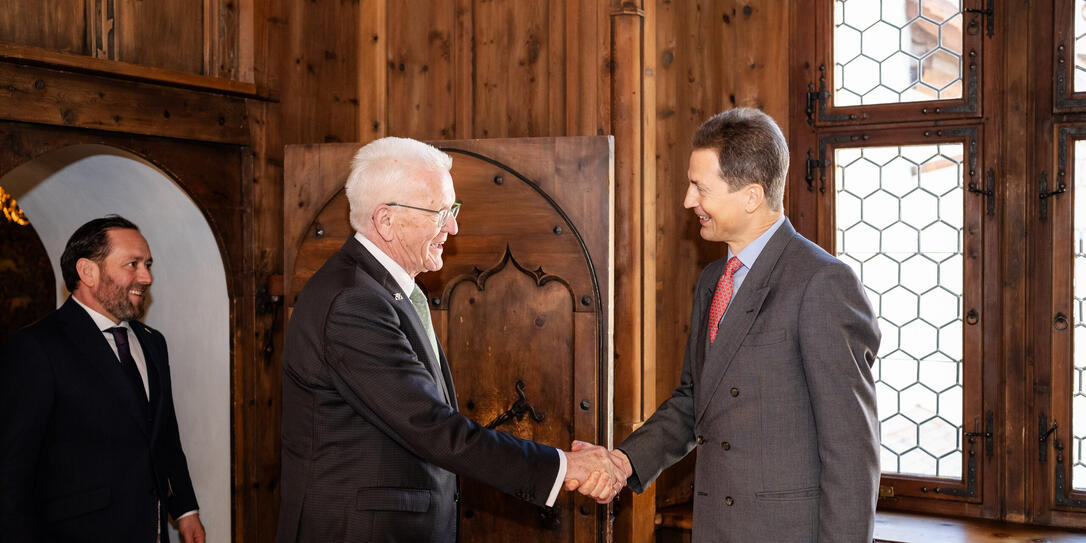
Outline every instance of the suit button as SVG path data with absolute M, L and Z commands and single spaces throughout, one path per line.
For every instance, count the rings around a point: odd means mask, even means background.
M 731 449 L 731 447 L 730 443 L 725 441 L 721 443 L 721 446 L 723 450 L 727 451 Z
M 736 397 L 739 395 L 739 389 L 734 387 L 730 389 L 730 392 L 731 396 Z
M 704 439 L 703 436 L 699 435 L 696 438 L 696 442 L 699 446 L 700 445 L 704 443 Z
M 729 496 L 727 496 L 724 501 L 727 506 L 732 506 L 734 502 L 733 498 Z

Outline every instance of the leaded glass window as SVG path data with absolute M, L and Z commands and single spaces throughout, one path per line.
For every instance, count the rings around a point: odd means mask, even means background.
M 962 478 L 963 355 L 962 350 L 963 257 L 963 143 L 941 144 L 836 149 L 834 156 L 836 171 L 836 244 L 838 257 L 853 267 L 861 279 L 877 313 L 883 337 L 874 371 L 882 436 L 882 472 L 953 478 Z
M 833 102 L 835 106 L 847 106 L 958 99 L 963 97 L 963 21 L 961 1 L 955 0 L 834 0 L 833 51 L 834 83 Z

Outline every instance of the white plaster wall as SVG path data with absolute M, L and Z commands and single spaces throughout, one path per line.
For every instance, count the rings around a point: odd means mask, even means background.
M 0 180 L 1 185 L 16 198 L 42 240 L 55 270 L 59 305 L 68 297 L 58 263 L 67 239 L 76 228 L 91 219 L 115 212 L 137 224 L 149 243 L 154 261 L 151 300 L 144 322 L 164 333 L 168 343 L 174 396 L 182 441 L 200 505 L 200 515 L 210 542 L 226 542 L 231 540 L 230 443 L 230 355 L 229 302 L 224 265 L 210 227 L 190 197 L 172 180 L 148 162 L 122 150 L 99 145 L 81 145 L 60 150 L 15 169 Z M 170 539 L 178 541 L 174 531 Z

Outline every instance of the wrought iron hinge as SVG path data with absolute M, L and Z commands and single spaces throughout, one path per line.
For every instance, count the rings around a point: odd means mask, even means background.
M 1046 414 L 1042 412 L 1039 416 L 1038 432 L 1039 436 L 1038 450 L 1039 456 L 1039 462 L 1043 463 L 1047 462 L 1047 441 L 1057 429 L 1058 425 L 1054 418 L 1051 427 L 1048 426 Z
M 813 125 L 817 114 L 817 120 L 834 122 L 838 121 L 855 120 L 858 116 L 854 114 L 828 114 L 825 112 L 827 107 L 827 101 L 832 94 L 828 91 L 826 84 L 826 67 L 824 63 L 818 67 L 820 73 L 817 91 L 814 83 L 809 83 L 808 88 L 806 105 L 807 123 Z M 866 118 L 866 114 L 861 115 Z
M 986 199 L 986 212 L 989 217 L 994 216 L 995 202 L 995 188 L 994 169 L 990 168 L 987 173 L 987 179 L 985 189 L 978 189 L 975 182 L 970 182 L 967 188 L 968 192 L 983 195 Z
M 965 488 L 945 487 L 936 487 L 932 489 L 925 487 L 920 488 L 922 492 L 932 491 L 936 493 L 961 497 L 977 497 L 977 480 L 976 437 L 985 437 L 985 453 L 988 459 L 992 458 L 994 446 L 994 412 L 990 410 L 985 413 L 985 421 L 984 432 L 980 431 L 980 425 L 978 420 L 974 418 L 974 432 L 963 432 L 969 445 L 968 450 L 967 472 L 965 480 L 966 484 Z
M 815 176 L 815 170 L 819 171 L 819 192 L 825 193 L 825 169 L 828 165 L 824 155 L 824 149 L 820 147 L 818 158 L 814 158 L 814 152 L 811 148 L 807 152 L 807 157 L 805 171 L 805 180 L 807 184 L 807 189 L 812 192 L 815 190 L 814 184 Z
M 1039 213 L 1041 222 L 1047 220 L 1047 200 L 1057 195 L 1065 193 L 1067 189 L 1062 176 L 1055 190 L 1049 192 L 1046 172 L 1042 171 L 1040 181 L 1040 188 L 1039 192 L 1040 206 Z
M 976 13 L 984 16 L 985 18 L 987 38 L 992 38 L 994 34 L 994 0 L 987 0 L 987 5 L 986 9 L 981 9 L 967 8 L 962 11 L 969 13 Z
M 1059 437 L 1053 437 L 1053 445 L 1056 452 L 1055 493 L 1055 500 L 1056 504 L 1061 506 L 1086 507 L 1086 500 L 1075 499 L 1067 496 L 1067 490 L 1066 486 L 1067 482 L 1066 468 L 1064 464 L 1064 446 Z

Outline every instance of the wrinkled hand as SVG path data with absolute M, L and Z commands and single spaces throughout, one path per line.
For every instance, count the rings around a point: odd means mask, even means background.
M 185 543 L 205 543 L 205 531 L 199 518 L 199 514 L 198 513 L 181 518 L 177 521 L 178 525 L 178 529 L 181 539 Z
M 591 497 L 601 504 L 609 503 L 626 484 L 628 460 L 619 460 L 614 457 L 612 453 L 603 447 L 579 441 L 573 441 L 571 451 L 566 453 L 567 467 L 565 486 L 567 490 L 578 490 L 581 494 Z

